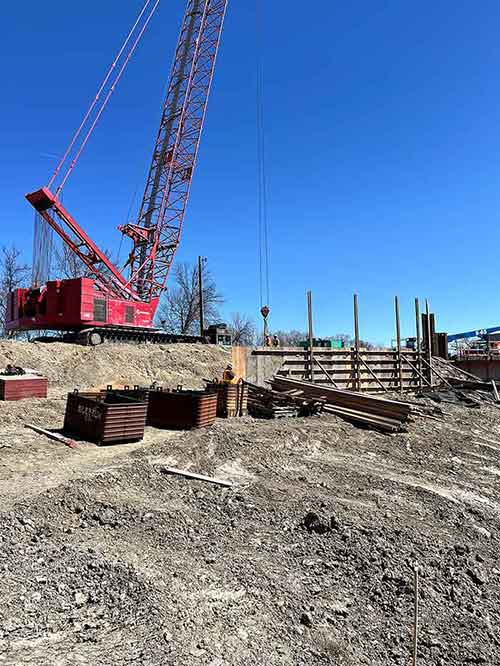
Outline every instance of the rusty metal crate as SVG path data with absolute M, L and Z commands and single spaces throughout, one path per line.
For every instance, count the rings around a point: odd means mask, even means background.
M 179 387 L 176 391 L 162 390 L 153 390 L 149 391 L 148 415 L 148 425 L 160 428 L 178 429 L 182 430 L 200 428 L 211 426 L 215 421 L 217 414 L 217 394 L 204 391 L 183 390 Z
M 132 387 L 126 385 L 122 388 L 115 388 L 111 385 L 107 385 L 106 389 L 101 389 L 101 393 L 105 393 L 115 395 L 122 395 L 130 399 L 131 398 L 138 402 L 143 402 L 148 403 L 150 391 L 155 390 L 155 388 L 136 385 Z
M 4 375 L 0 377 L 0 400 L 5 401 L 14 401 L 32 398 L 47 398 L 48 381 L 47 378 L 31 375 Z
M 147 411 L 147 403 L 139 400 L 122 395 L 104 392 L 96 393 L 80 393 L 76 391 L 68 394 L 64 424 L 64 431 L 80 438 L 102 444 L 122 443 L 143 440 Z
M 248 387 L 245 383 L 241 382 L 234 384 L 229 384 L 218 382 L 214 382 L 207 385 L 207 392 L 217 393 L 217 417 L 224 418 L 242 416 L 248 414 Z

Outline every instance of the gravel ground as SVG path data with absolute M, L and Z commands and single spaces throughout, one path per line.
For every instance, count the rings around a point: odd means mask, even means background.
M 98 448 L 86 442 L 71 450 L 22 428 L 24 418 L 57 428 L 65 406 L 57 385 L 50 400 L 0 405 L 0 599 L 0 664 L 72 665 L 76 664 L 215 665 L 409 665 L 414 597 L 412 568 L 417 560 L 420 570 L 420 665 L 500 664 L 500 565 L 498 552 L 500 529 L 500 410 L 495 407 L 470 408 L 445 404 L 445 422 L 425 418 L 411 424 L 407 433 L 389 436 L 356 428 L 330 416 L 272 422 L 246 419 L 219 421 L 209 430 L 181 434 L 148 429 L 142 444 Z M 165 466 L 179 467 L 233 481 L 230 489 L 165 474 Z M 111 374 L 124 374 L 118 362 L 102 373 L 103 385 Z M 191 358 L 191 377 L 202 377 L 207 368 L 195 369 Z M 165 353 L 162 372 L 175 374 Z M 72 377 L 69 369 L 58 385 L 70 386 Z

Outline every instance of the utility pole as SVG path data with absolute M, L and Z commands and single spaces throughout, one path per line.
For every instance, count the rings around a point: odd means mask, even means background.
M 205 328 L 204 321 L 204 308 L 203 285 L 203 264 L 206 260 L 206 258 L 199 256 L 198 259 L 198 270 L 199 292 L 199 308 L 200 330 L 200 336 L 204 338 L 204 332 Z

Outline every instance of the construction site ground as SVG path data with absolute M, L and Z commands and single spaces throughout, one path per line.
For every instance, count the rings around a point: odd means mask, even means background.
M 410 663 L 414 605 L 413 568 L 416 560 L 420 569 L 419 663 L 429 665 L 500 664 L 500 409 L 494 405 L 475 409 L 445 403 L 446 420 L 422 419 L 410 424 L 408 433 L 386 435 L 354 427 L 333 416 L 271 421 L 240 419 L 219 420 L 211 429 L 181 433 L 148 429 L 143 443 L 102 447 L 80 441 L 73 450 L 24 428 L 25 421 L 49 428 L 62 427 L 66 391 L 114 384 L 159 382 L 169 386 L 197 387 L 221 372 L 228 359 L 227 351 L 197 345 L 75 347 L 67 344 L 0 343 L 0 367 L 10 363 L 40 370 L 50 381 L 50 399 L 0 404 L 0 664 L 58 666 L 83 664 L 192 665 L 406 665 Z M 169 465 L 232 481 L 231 489 L 164 473 Z M 303 522 L 310 511 L 318 515 L 305 529 Z

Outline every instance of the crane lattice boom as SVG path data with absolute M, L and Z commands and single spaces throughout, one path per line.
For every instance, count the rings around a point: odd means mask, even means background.
M 150 302 L 159 297 L 164 289 L 180 238 L 203 126 L 227 4 L 227 0 L 189 0 L 176 51 L 173 67 L 143 199 L 136 225 L 124 225 L 121 230 L 134 239 L 134 249 L 130 256 L 131 275 L 129 285 L 142 300 Z

